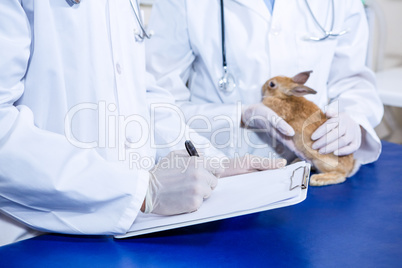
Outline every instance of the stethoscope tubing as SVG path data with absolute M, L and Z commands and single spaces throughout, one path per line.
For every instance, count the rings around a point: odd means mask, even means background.
M 150 39 L 152 35 L 152 34 L 147 32 L 145 28 L 143 20 L 141 14 L 139 14 L 140 10 L 140 6 L 138 0 L 134 0 L 136 1 L 136 5 L 134 5 L 133 0 L 130 0 L 130 3 L 134 13 L 137 21 L 139 25 L 141 32 L 135 34 L 137 43 L 138 42 L 140 42 L 144 41 L 145 38 Z M 81 0 L 66 0 L 66 1 L 71 8 L 73 5 L 80 4 Z
M 224 0 L 220 0 L 221 10 L 221 37 L 222 57 L 223 67 L 226 71 L 227 68 L 226 53 L 226 49 L 225 30 L 225 21 L 224 4 Z
M 136 34 L 137 40 L 140 42 L 142 42 L 145 38 L 150 39 L 152 35 L 148 33 L 145 29 L 144 22 L 143 22 L 141 14 L 138 14 L 139 11 L 140 13 L 140 8 L 138 0 L 134 0 L 136 1 L 136 8 L 134 5 L 133 0 L 129 0 L 131 5 L 137 21 L 141 30 L 141 33 Z M 138 9 L 138 13 L 137 11 Z
M 312 11 L 310 5 L 309 6 L 308 0 L 305 0 L 305 3 L 309 11 L 309 12 L 315 23 L 320 29 L 323 33 L 324 35 L 321 37 L 308 37 L 305 39 L 312 41 L 322 41 L 330 37 L 337 37 L 345 34 L 349 31 L 345 30 L 338 33 L 334 33 L 333 31 L 335 19 L 335 13 L 334 0 L 331 0 L 331 4 L 332 18 L 330 29 L 329 31 L 325 30 L 323 26 L 319 23 L 316 17 Z

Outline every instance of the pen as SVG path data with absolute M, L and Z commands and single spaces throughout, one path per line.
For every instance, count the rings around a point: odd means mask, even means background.
M 196 149 L 193 144 L 190 140 L 186 140 L 185 142 L 185 146 L 187 151 L 190 156 L 195 156 L 199 157 L 199 155 Z

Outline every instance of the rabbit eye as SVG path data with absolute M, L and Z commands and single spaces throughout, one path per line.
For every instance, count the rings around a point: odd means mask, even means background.
M 275 88 L 276 86 L 276 84 L 272 81 L 270 81 L 269 85 L 271 88 Z

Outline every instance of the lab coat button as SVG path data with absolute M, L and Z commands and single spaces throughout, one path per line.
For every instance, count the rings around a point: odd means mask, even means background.
M 117 63 L 116 66 L 116 70 L 118 74 L 121 74 L 122 72 L 121 67 L 119 63 Z

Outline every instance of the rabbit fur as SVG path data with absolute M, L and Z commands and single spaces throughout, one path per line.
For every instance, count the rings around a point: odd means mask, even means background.
M 332 153 L 328 154 L 320 154 L 317 150 L 311 149 L 314 142 L 311 137 L 315 130 L 325 122 L 327 118 L 317 105 L 303 97 L 305 94 L 315 94 L 316 91 L 304 85 L 310 76 L 311 71 L 300 73 L 293 77 L 277 76 L 268 80 L 262 87 L 263 103 L 278 114 L 282 118 L 294 129 L 295 134 L 292 138 L 295 148 L 300 152 L 296 155 L 303 155 L 306 160 L 314 165 L 319 172 L 311 176 L 310 181 L 310 185 L 315 186 L 319 186 L 342 183 L 353 171 L 355 161 L 352 154 L 344 156 L 337 156 Z

